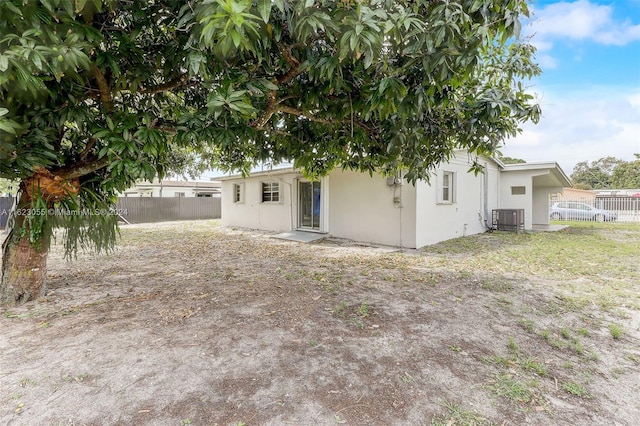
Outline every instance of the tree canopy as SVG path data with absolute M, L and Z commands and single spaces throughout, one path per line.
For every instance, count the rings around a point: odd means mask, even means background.
M 640 154 L 635 154 L 636 159 L 632 161 L 626 161 L 609 156 L 590 162 L 587 161 L 579 162 L 574 168 L 571 178 L 573 186 L 579 189 L 633 189 L 640 188 Z
M 21 180 L 22 200 L 42 208 L 63 203 L 68 208 L 103 205 L 138 179 L 150 179 L 169 170 L 182 170 L 194 156 L 202 165 L 247 172 L 255 162 L 291 160 L 310 175 L 322 175 L 337 166 L 371 172 L 393 172 L 401 168 L 410 181 L 429 177 L 434 166 L 450 157 L 456 148 L 490 156 L 505 137 L 514 135 L 525 120 L 538 121 L 539 109 L 521 81 L 540 72 L 532 61 L 533 47 L 517 39 L 520 16 L 528 14 L 525 0 L 398 1 L 394 0 L 301 0 L 0 0 L 0 177 Z M 72 248 L 98 234 L 98 240 L 114 235 L 81 225 L 69 234 Z M 37 241 L 54 217 L 29 217 L 31 241 Z
M 617 189 L 640 189 L 640 154 L 635 154 L 635 160 L 626 162 L 624 161 L 616 165 L 612 172 L 611 183 L 612 188 Z
M 132 1 L 12 1 L 1 2 L 0 45 L 0 91 L 3 138 L 0 152 L 3 178 L 26 178 L 39 166 L 65 176 L 101 174 L 101 186 L 122 189 L 134 179 L 152 177 L 178 161 L 173 148 L 189 148 L 220 167 L 244 170 L 256 160 L 292 159 L 310 172 L 323 173 L 338 165 L 365 170 L 405 167 L 411 179 L 428 177 L 429 168 L 448 157 L 454 148 L 468 148 L 479 153 L 492 153 L 498 141 L 515 133 L 520 122 L 538 117 L 538 108 L 524 91 L 519 79 L 539 72 L 531 61 L 532 47 L 509 38 L 519 31 L 518 16 L 527 12 L 524 1 L 469 1 L 447 2 L 419 1 L 188 1 L 184 0 Z

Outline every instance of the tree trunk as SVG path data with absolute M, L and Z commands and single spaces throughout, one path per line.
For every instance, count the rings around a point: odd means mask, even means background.
M 0 305 L 17 305 L 43 296 L 46 289 L 46 267 L 48 250 L 45 244 L 40 245 L 41 249 L 30 244 L 28 232 L 23 237 L 15 236 L 13 229 L 3 244 L 2 269 L 2 280 L 0 286 Z
M 35 244 L 30 242 L 30 227 L 24 213 L 33 210 L 32 200 L 40 200 L 38 209 L 47 211 L 36 212 L 39 217 L 49 221 L 48 211 L 57 202 L 78 193 L 80 188 L 80 184 L 77 175 L 78 170 L 67 171 L 64 178 L 55 175 L 51 172 L 42 168 L 36 168 L 33 175 L 21 181 L 17 204 L 17 214 L 15 218 L 15 223 L 2 246 L 2 275 L 0 283 L 0 305 L 19 304 L 36 299 L 44 295 L 46 288 L 46 266 L 49 247 L 51 239 L 50 228 L 43 232 L 41 228 Z

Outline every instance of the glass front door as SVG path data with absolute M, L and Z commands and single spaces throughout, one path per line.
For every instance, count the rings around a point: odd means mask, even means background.
M 321 195 L 321 186 L 320 182 L 308 182 L 298 181 L 298 227 L 304 229 L 309 229 L 320 230 Z

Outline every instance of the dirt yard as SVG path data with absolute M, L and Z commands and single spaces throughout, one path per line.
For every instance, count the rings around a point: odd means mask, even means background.
M 0 425 L 415 425 L 640 425 L 640 307 L 634 295 L 640 295 L 638 251 L 620 270 L 632 278 L 604 277 L 630 293 L 628 306 L 606 302 L 609 293 L 591 295 L 587 276 L 567 270 L 549 277 L 524 267 L 524 260 L 515 258 L 500 269 L 483 251 L 503 253 L 532 239 L 527 235 L 486 234 L 420 251 L 401 252 L 334 239 L 308 245 L 274 239 L 267 233 L 222 228 L 214 221 L 125 226 L 118 251 L 109 255 L 80 255 L 76 262 L 63 261 L 60 247 L 54 248 L 49 263 L 49 290 L 45 298 L 21 307 L 0 309 Z

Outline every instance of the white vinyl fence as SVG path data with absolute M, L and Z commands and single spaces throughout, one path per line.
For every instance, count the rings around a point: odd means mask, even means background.
M 549 211 L 552 220 L 599 220 L 603 219 L 619 222 L 640 222 L 640 197 L 628 196 L 621 197 L 603 196 L 598 196 L 591 199 L 551 199 Z

